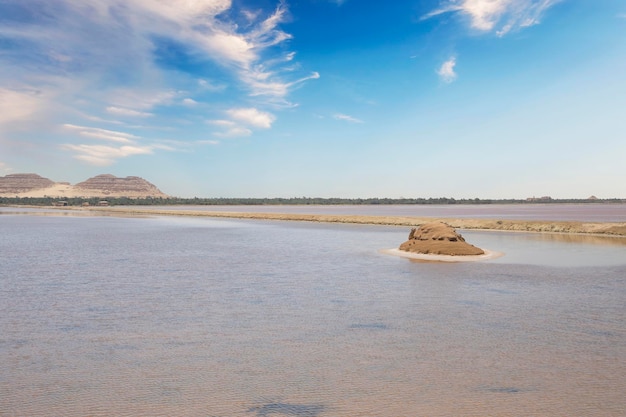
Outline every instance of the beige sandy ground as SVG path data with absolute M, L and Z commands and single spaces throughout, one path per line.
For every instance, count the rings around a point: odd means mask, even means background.
M 87 198 L 98 197 L 104 199 L 108 197 L 128 197 L 130 198 L 143 197 L 147 194 L 128 191 L 120 192 L 104 192 L 101 190 L 97 190 L 81 189 L 69 184 L 57 183 L 52 186 L 44 189 L 38 189 L 16 194 L 21 198 L 39 198 L 43 197 L 64 198 Z M 0 193 L 0 197 L 15 197 L 16 193 Z

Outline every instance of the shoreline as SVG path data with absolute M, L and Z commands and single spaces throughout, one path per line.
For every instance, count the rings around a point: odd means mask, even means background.
M 427 254 L 417 253 L 404 251 L 396 248 L 391 249 L 386 249 L 380 250 L 380 253 L 419 261 L 434 262 L 476 262 L 494 259 L 504 256 L 505 253 L 482 249 L 485 253 L 481 255 L 453 255 Z
M 415 227 L 431 221 L 441 221 L 448 224 L 456 229 L 494 231 L 546 233 L 576 235 L 593 235 L 607 237 L 626 237 L 626 222 L 592 222 L 568 221 L 513 220 L 470 218 L 421 217 L 401 216 L 343 215 L 254 212 L 228 212 L 185 210 L 167 210 L 159 209 L 103 207 L 45 207 L 46 209 L 110 214 L 149 216 L 166 216 L 222 218 L 291 221 L 372 225 L 401 226 Z M 45 208 L 38 206 L 12 206 L 18 208 Z

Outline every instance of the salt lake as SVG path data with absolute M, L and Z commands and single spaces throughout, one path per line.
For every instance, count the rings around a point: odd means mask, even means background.
M 407 238 L 408 228 L 400 227 L 167 217 L 136 218 L 64 215 L 33 210 L 24 216 L 7 207 L 0 212 L 0 415 L 15 416 L 347 416 L 626 416 L 626 239 L 542 234 L 460 231 L 471 244 L 506 253 L 503 257 L 479 263 L 438 263 L 418 262 L 383 254 L 380 249 L 395 248 Z

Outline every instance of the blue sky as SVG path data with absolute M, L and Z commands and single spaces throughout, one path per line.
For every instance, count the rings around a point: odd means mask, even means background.
M 549 195 L 555 198 L 626 197 L 626 3 L 622 0 L 399 0 L 395 1 L 335 0 L 0 0 L 0 174 L 33 172 L 57 181 L 78 182 L 101 173 L 142 176 L 169 194 L 186 197 L 405 197 L 516 198 Z

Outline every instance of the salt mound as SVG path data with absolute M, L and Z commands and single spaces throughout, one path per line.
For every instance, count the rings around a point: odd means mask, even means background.
M 483 250 L 468 243 L 465 240 L 454 228 L 447 224 L 442 222 L 430 222 L 422 225 L 418 228 L 411 229 L 408 240 L 400 245 L 399 249 L 408 252 L 425 254 L 446 255 L 458 256 L 481 255 L 485 253 Z

